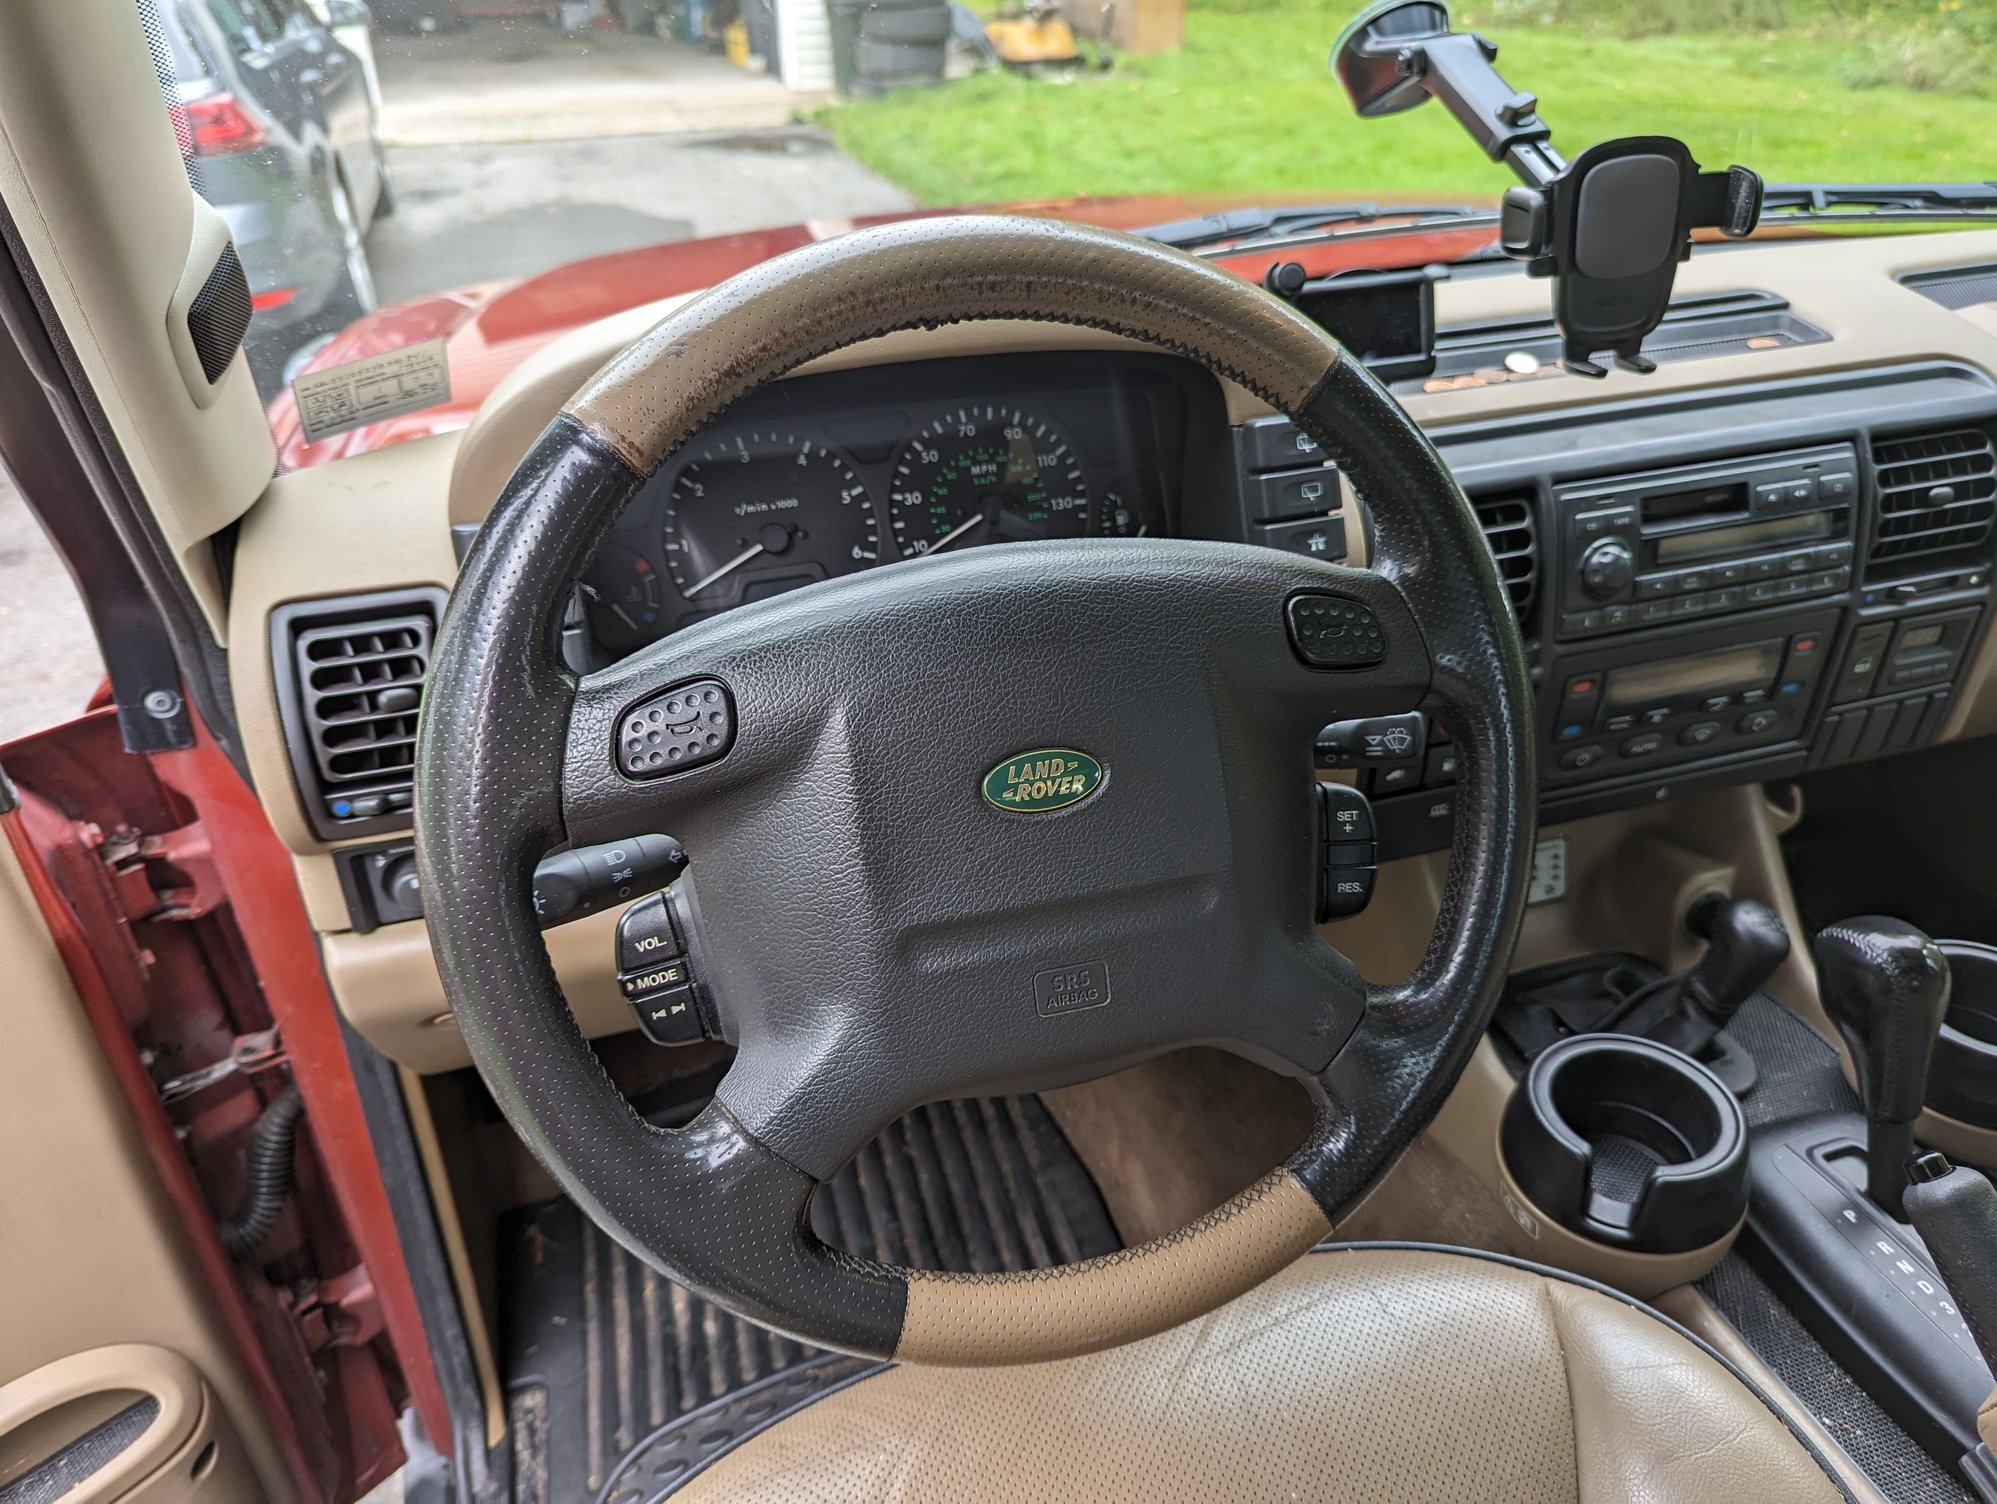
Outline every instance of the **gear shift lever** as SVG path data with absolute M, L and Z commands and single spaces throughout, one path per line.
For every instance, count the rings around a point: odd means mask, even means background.
M 1686 928 L 1709 945 L 1697 963 L 1677 979 L 1672 1012 L 1643 1030 L 1648 1036 L 1696 1057 L 1703 1053 L 1743 1004 L 1784 962 L 1791 946 L 1787 931 L 1771 908 L 1751 899 L 1729 899 L 1715 892 L 1698 900 L 1687 914 Z
M 1896 919 L 1867 916 L 1841 922 L 1819 933 L 1814 946 L 1822 1004 L 1850 1050 L 1867 1127 L 1868 1196 L 1892 1217 L 1904 1221 L 1902 1205 L 1907 1163 L 1913 1150 L 1912 1127 L 1922 1108 L 1930 1062 L 1949 996 L 1950 977 L 1946 957 L 1924 933 Z

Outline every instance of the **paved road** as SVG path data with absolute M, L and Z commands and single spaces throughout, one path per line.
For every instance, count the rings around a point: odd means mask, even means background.
M 395 216 L 377 223 L 367 242 L 381 298 L 392 301 L 476 282 L 528 275 L 572 259 L 669 241 L 795 222 L 893 211 L 913 205 L 906 193 L 838 152 L 827 135 L 810 127 L 794 127 L 706 136 L 665 135 L 527 143 L 390 148 L 390 162 L 399 198 Z
M 80 714 L 103 675 L 102 663 L 73 582 L 4 472 L 0 472 L 0 742 L 9 740 Z

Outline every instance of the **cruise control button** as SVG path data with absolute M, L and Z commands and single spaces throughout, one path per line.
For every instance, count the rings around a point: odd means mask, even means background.
M 1338 783 L 1322 783 L 1319 787 L 1324 810 L 1327 841 L 1336 842 L 1372 842 L 1376 836 L 1370 803 L 1356 787 Z
M 617 730 L 617 767 L 628 777 L 646 779 L 668 775 L 712 762 L 726 753 L 735 733 L 734 712 L 727 689 L 717 680 L 702 678 L 654 696 L 623 714 Z
M 1321 910 L 1324 919 L 1348 918 L 1362 911 L 1370 901 L 1378 870 L 1371 866 L 1326 868 L 1325 902 Z
M 1335 595 L 1306 594 L 1293 597 L 1286 603 L 1286 615 L 1294 650 L 1305 663 L 1316 668 L 1357 668 L 1375 665 L 1385 658 L 1387 650 L 1381 625 L 1370 608 L 1359 602 Z

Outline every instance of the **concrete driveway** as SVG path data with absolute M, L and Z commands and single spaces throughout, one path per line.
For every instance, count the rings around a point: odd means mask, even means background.
M 519 143 L 390 148 L 398 197 L 398 212 L 375 226 L 367 242 L 381 298 L 392 301 L 477 282 L 528 275 L 574 259 L 669 241 L 817 219 L 835 219 L 913 207 L 909 195 L 839 153 L 827 134 L 807 126 L 700 136 L 661 135 Z
M 737 68 L 715 53 L 675 42 L 615 31 L 561 32 L 537 20 L 481 22 L 467 29 L 424 36 L 384 35 L 375 43 L 382 88 L 381 135 L 390 146 L 444 145 L 744 130 L 786 125 L 830 102 L 830 95 L 793 92 L 772 78 Z

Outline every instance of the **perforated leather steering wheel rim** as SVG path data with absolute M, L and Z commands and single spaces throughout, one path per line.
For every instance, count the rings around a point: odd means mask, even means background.
M 1217 1307 L 1307 1250 L 1364 1194 L 1441 1106 L 1494 1009 L 1524 906 L 1535 800 L 1529 686 L 1518 632 L 1474 514 L 1433 449 L 1389 395 L 1323 331 L 1268 294 L 1183 254 L 1112 232 L 1033 219 L 979 216 L 922 220 L 856 233 L 767 262 L 676 311 L 593 378 L 537 442 L 488 518 L 459 580 L 434 653 L 418 746 L 417 852 L 438 968 L 470 1054 L 511 1125 L 584 1211 L 634 1253 L 724 1307 L 809 1342 L 871 1356 L 951 1363 L 1032 1362 L 1131 1341 Z M 1192 359 L 1286 412 L 1336 460 L 1372 510 L 1377 540 L 1371 574 L 1224 545 L 1155 550 L 1157 568 L 1190 570 L 1215 601 L 1259 578 L 1363 597 L 1427 652 L 1425 707 L 1446 719 L 1459 748 L 1455 833 L 1437 927 L 1412 978 L 1363 990 L 1363 1015 L 1310 1080 L 1320 1111 L 1310 1139 L 1266 1178 L 1178 1234 L 1090 1263 L 1008 1277 L 938 1274 L 878 1266 L 824 1247 L 809 1235 L 804 1215 L 817 1179 L 758 1137 L 721 1099 L 684 1131 L 652 1129 L 619 1096 L 570 1016 L 533 919 L 529 891 L 534 862 L 602 819 L 571 761 L 597 744 L 602 696 L 561 666 L 556 631 L 567 592 L 618 515 L 672 452 L 733 403 L 814 357 L 896 330 L 978 319 L 1038 320 L 1104 329 Z M 963 591 L 974 560 L 894 566 Z M 1057 574 L 1070 557 L 1052 544 L 1011 546 Z M 613 684 L 625 696 L 646 655 Z

